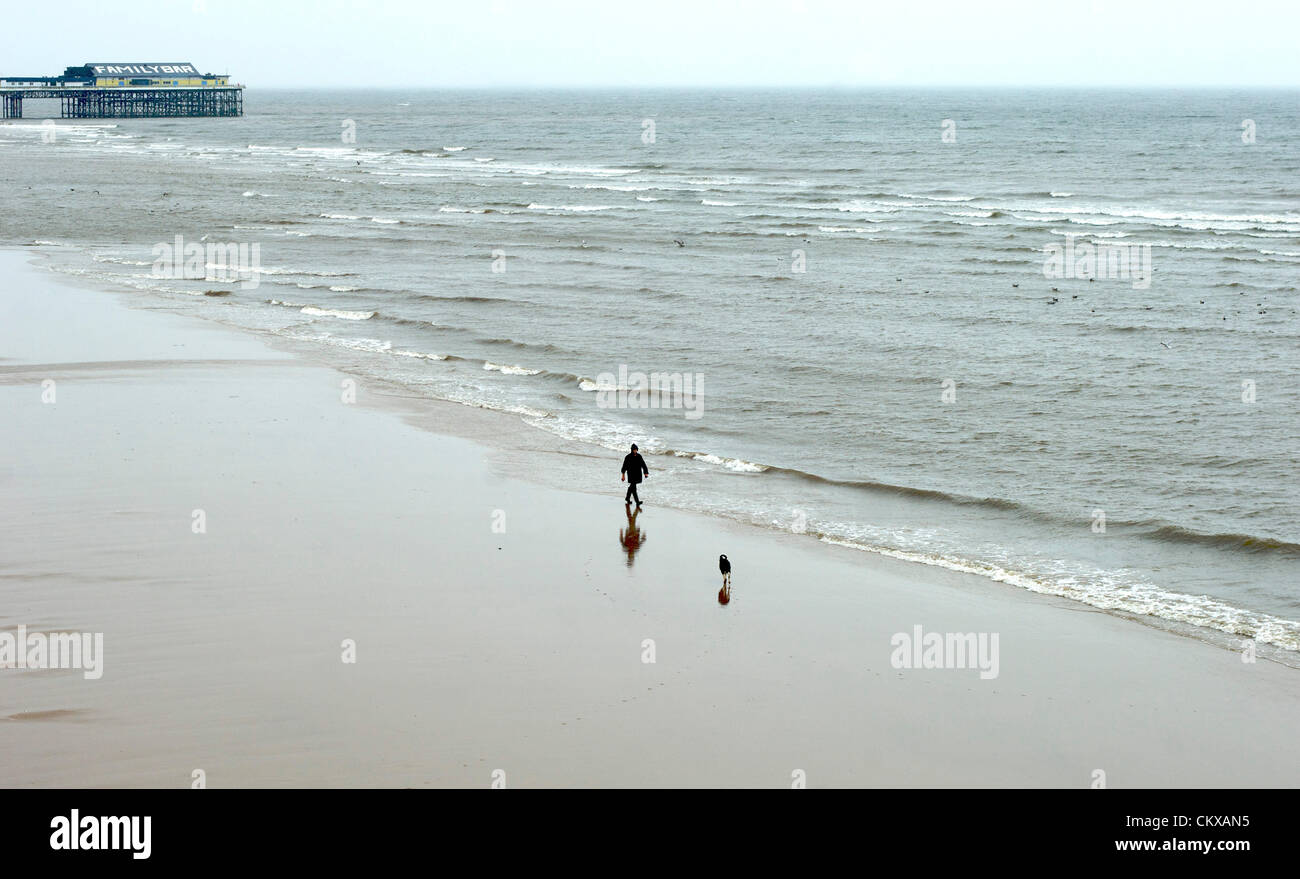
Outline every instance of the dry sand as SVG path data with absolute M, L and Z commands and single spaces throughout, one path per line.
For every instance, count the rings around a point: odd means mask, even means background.
M 615 455 L 609 454 L 609 484 L 564 492 L 519 480 L 470 434 L 524 430 L 506 416 L 408 397 L 360 380 L 355 405 L 341 402 L 342 373 L 271 347 L 260 337 L 149 305 L 144 297 L 80 288 L 29 266 L 31 251 L 0 253 L 0 586 L 4 597 L 0 630 L 104 632 L 103 677 L 68 670 L 0 669 L 0 786 L 188 786 L 199 768 L 210 786 L 489 786 L 500 769 L 508 786 L 789 786 L 799 770 L 810 786 L 1089 786 L 1100 769 L 1110 787 L 1299 785 L 1300 672 L 1073 604 L 980 579 L 648 504 L 638 521 L 647 539 L 630 566 L 618 533 L 627 526 Z M 924 630 L 999 634 L 999 677 L 983 681 L 976 669 L 898 670 L 891 665 L 892 634 Z M 735 566 L 732 603 L 719 607 L 716 557 L 725 551 Z M 342 662 L 344 639 L 356 641 L 356 663 Z M 55 380 L 56 402 L 42 403 L 43 380 Z M 205 512 L 206 534 L 192 531 L 194 510 Z M 655 663 L 643 662 L 646 640 L 654 641 Z

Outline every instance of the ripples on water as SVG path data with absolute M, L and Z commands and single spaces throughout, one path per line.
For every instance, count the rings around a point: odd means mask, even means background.
M 556 435 L 619 451 L 632 440 L 654 455 L 656 500 L 966 571 L 1100 606 L 1300 651 L 1297 507 L 1297 284 L 1300 280 L 1300 127 L 1294 93 L 566 93 L 499 94 L 250 92 L 246 118 L 61 124 L 51 145 L 36 122 L 0 126 L 7 204 L 0 231 L 6 241 L 72 244 L 60 267 L 172 297 L 197 312 L 313 345 L 348 368 L 403 382 L 429 395 L 501 409 Z M 185 238 L 260 244 L 259 286 L 152 278 L 153 244 Z M 1076 242 L 1151 245 L 1152 284 L 1043 277 L 1045 245 Z M 598 376 L 628 370 L 702 375 L 701 419 L 673 410 L 599 409 Z M 550 474 L 576 484 L 589 458 Z M 1241 142 L 1242 120 L 1257 122 L 1257 143 Z M 956 121 L 956 143 L 941 141 L 943 119 Z M 356 124 L 356 144 L 340 142 L 346 120 Z M 655 143 L 643 143 L 644 120 L 655 121 Z M 1255 403 L 1243 402 L 1243 381 L 1255 382 Z

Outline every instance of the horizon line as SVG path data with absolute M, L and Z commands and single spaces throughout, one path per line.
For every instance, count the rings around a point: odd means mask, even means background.
M 1090 83 L 1011 84 L 1005 83 L 963 84 L 877 83 L 845 84 L 741 84 L 727 83 L 705 84 L 627 84 L 605 85 L 583 84 L 439 84 L 417 85 L 374 84 L 320 85 L 266 84 L 255 88 L 309 91 L 354 91 L 377 90 L 406 91 L 450 91 L 454 90 L 495 91 L 611 91 L 626 90 L 637 91 L 654 90 L 677 91 L 721 90 L 736 91 L 789 91 L 946 90 L 967 91 L 994 90 L 1055 91 L 1062 90 L 1089 90 L 1177 91 L 1246 89 L 1285 90 L 1300 90 L 1300 83 L 1277 84 L 1267 83 L 1200 83 L 1186 84 Z

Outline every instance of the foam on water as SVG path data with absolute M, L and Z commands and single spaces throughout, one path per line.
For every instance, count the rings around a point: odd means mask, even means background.
M 541 374 L 544 370 L 536 369 L 531 369 L 520 366 L 502 365 L 489 362 L 484 362 L 483 369 L 490 371 L 496 371 L 508 375 L 533 376 Z
M 312 316 L 332 317 L 345 320 L 356 321 L 368 320 L 374 317 L 377 312 L 346 311 L 307 305 L 301 308 L 301 313 Z
M 632 441 L 656 457 L 656 501 L 766 525 L 804 509 L 819 536 L 1124 613 L 1295 651 L 1296 588 L 1297 418 L 1280 389 L 1293 385 L 1300 224 L 1289 141 L 1244 153 L 1215 95 L 1083 96 L 1067 121 L 1041 95 L 921 94 L 734 94 L 722 105 L 708 95 L 656 95 L 657 111 L 688 135 L 645 146 L 618 96 L 582 96 L 583 111 L 547 95 L 435 98 L 393 113 L 391 98 L 345 105 L 368 135 L 364 148 L 305 138 L 303 115 L 341 119 L 337 94 L 261 96 L 256 145 L 229 119 L 57 126 L 57 144 L 42 144 L 43 125 L 0 125 L 9 176 L 2 236 L 29 245 L 34 229 L 69 260 L 64 270 L 174 299 L 175 307 L 286 336 L 351 369 L 409 384 L 414 392 L 513 414 L 557 438 L 617 458 Z M 263 289 L 151 277 L 151 248 L 178 235 L 261 244 Z M 1107 279 L 1044 278 L 1043 248 L 1068 234 L 1083 242 L 1151 244 L 1153 283 L 1146 291 Z M 703 374 L 710 395 L 698 421 L 678 409 L 600 409 L 595 378 L 623 365 L 634 371 Z M 974 150 L 917 149 L 914 132 L 961 113 L 984 119 L 1000 137 Z M 1284 93 L 1251 96 L 1280 129 L 1300 125 L 1295 100 Z M 843 120 L 891 119 L 870 137 L 844 139 Z M 1043 144 L 1043 119 L 1062 126 L 1070 151 Z M 166 179 L 146 192 L 116 182 L 155 173 L 165 163 Z M 1132 522 L 1095 535 L 1089 527 L 1095 510 Z M 69 161 L 100 190 L 63 183 Z M 1180 534 L 1245 536 L 1231 541 L 1168 538 Z M 1254 381 L 1259 401 L 1244 402 L 1242 380 Z M 75 263 L 78 247 L 95 247 L 93 258 Z M 461 146 L 430 147 L 432 133 Z

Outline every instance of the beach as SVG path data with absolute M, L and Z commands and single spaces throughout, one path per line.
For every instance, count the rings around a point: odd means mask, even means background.
M 656 459 L 636 521 L 643 539 L 631 558 L 624 540 L 629 523 L 614 450 L 530 442 L 517 416 L 413 394 L 402 385 L 344 371 L 276 338 L 198 318 L 163 298 L 60 278 L 31 264 L 48 259 L 39 247 L 0 252 L 0 515 L 3 630 L 103 633 L 103 675 L 93 679 L 74 669 L 0 669 L 0 786 L 190 787 L 199 773 L 208 787 L 792 787 L 1094 787 L 1176 787 L 1295 787 L 1300 781 L 1293 740 L 1300 723 L 1298 670 L 1056 596 L 698 512 L 656 506 Z M 975 668 L 897 668 L 896 635 L 923 632 L 997 634 L 996 677 Z M 734 564 L 732 600 L 719 605 L 719 553 Z M 553 471 L 590 475 L 559 489 L 542 475 Z
M 535 91 L 256 89 L 239 118 L 8 120 L 0 127 L 0 187 L 20 209 L 0 217 L 0 244 L 45 247 L 54 271 L 101 287 L 134 289 L 173 309 L 272 337 L 277 347 L 412 396 L 447 400 L 515 417 L 478 435 L 520 464 L 510 471 L 563 490 L 592 481 L 591 460 L 638 444 L 655 472 L 655 504 L 767 527 L 986 578 L 1192 633 L 1231 650 L 1250 638 L 1267 658 L 1300 668 L 1297 409 L 1294 378 L 1299 227 L 1291 131 L 1300 131 L 1293 92 L 924 90 Z M 1276 135 L 1247 146 L 1237 135 L 1242 117 L 1265 118 Z M 623 395 L 656 379 L 671 390 L 638 405 Z M 955 140 L 942 140 L 937 119 L 970 120 Z M 661 124 L 653 144 L 641 139 L 645 119 Z M 356 124 L 355 143 L 338 133 L 343 118 Z M 545 469 L 525 464 L 550 451 Z

